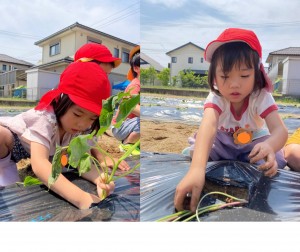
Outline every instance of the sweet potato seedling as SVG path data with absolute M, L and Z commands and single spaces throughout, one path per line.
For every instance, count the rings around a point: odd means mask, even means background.
M 200 200 L 198 204 L 197 209 L 195 214 L 188 210 L 184 210 L 164 217 L 156 221 L 159 222 L 170 221 L 174 222 L 179 221 L 187 222 L 192 220 L 197 219 L 197 221 L 200 221 L 200 216 L 206 213 L 219 210 L 225 208 L 237 206 L 243 204 L 248 203 L 248 201 L 233 196 L 222 192 L 216 192 L 218 191 L 214 192 L 210 192 L 204 195 Z M 203 202 L 204 198 L 208 196 L 209 195 L 217 195 L 215 194 L 222 195 L 226 197 L 227 197 L 224 203 L 216 203 L 212 205 L 201 207 L 201 203 Z
M 137 142 L 115 162 L 112 156 L 102 149 L 98 143 L 98 137 L 104 134 L 111 125 L 112 117 L 118 106 L 119 108 L 119 112 L 116 119 L 117 123 L 113 127 L 120 127 L 122 123 L 140 101 L 140 95 L 130 96 L 130 92 L 121 92 L 116 95 L 110 97 L 103 101 L 101 114 L 99 118 L 100 124 L 100 129 L 89 134 L 84 135 L 80 135 L 72 139 L 68 146 L 57 146 L 55 154 L 52 161 L 52 171 L 50 176 L 48 179 L 48 185 L 49 189 L 55 182 L 61 173 L 63 167 L 67 166 L 71 166 L 78 169 L 79 175 L 90 171 L 92 164 L 97 168 L 99 174 L 104 182 L 108 184 L 112 181 L 125 176 L 131 173 L 138 168 L 140 164 L 138 164 L 134 167 L 118 176 L 114 176 L 121 161 L 127 158 L 140 143 L 140 141 Z M 103 156 L 111 159 L 113 163 L 112 169 L 109 168 L 105 158 L 102 164 L 93 156 L 91 154 L 91 149 L 97 149 Z M 105 193 L 102 198 L 102 199 L 106 198 Z

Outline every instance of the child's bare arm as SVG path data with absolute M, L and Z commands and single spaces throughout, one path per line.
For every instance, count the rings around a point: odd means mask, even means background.
M 51 190 L 53 191 L 74 205 L 80 209 L 88 209 L 92 203 L 96 203 L 100 202 L 100 198 L 95 195 L 86 192 L 82 190 L 74 184 L 67 179 L 61 174 L 58 178 L 56 182 L 51 186 Z M 32 168 L 36 176 L 48 187 L 48 179 L 51 173 L 52 166 L 48 159 L 49 157 L 49 152 L 47 148 L 43 145 L 39 144 L 40 143 L 31 142 L 31 158 Z
M 274 176 L 277 172 L 277 164 L 275 156 L 275 153 L 281 149 L 282 149 L 288 137 L 288 133 L 287 129 L 284 124 L 277 111 L 272 111 L 265 119 L 271 135 L 268 139 L 261 143 L 256 144 L 252 150 L 249 155 L 250 161 L 251 163 L 255 163 L 260 160 L 264 159 L 265 163 L 259 166 L 259 169 L 264 170 L 266 176 Z
M 190 207 L 191 211 L 195 212 L 197 205 L 199 201 L 201 192 L 205 183 L 205 174 L 207 162 L 212 146 L 217 130 L 219 115 L 216 110 L 211 108 L 207 108 L 204 112 L 203 118 L 200 125 L 197 136 L 195 146 L 195 150 L 193 156 L 192 162 L 189 170 L 185 177 L 181 181 L 177 186 L 174 201 L 175 208 L 180 211 L 183 210 L 183 205 L 184 199 L 188 193 L 192 193 Z

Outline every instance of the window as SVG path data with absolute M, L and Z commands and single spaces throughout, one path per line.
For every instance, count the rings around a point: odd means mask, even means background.
M 91 37 L 88 36 L 87 39 L 87 43 L 93 43 L 102 44 L 102 41 L 99 39 L 98 39 Z
M 5 71 L 7 71 L 7 65 L 3 64 L 2 66 L 2 70 Z
M 172 57 L 171 61 L 173 62 L 171 63 L 176 63 L 177 61 L 177 57 Z
M 191 64 L 193 63 L 193 57 L 188 57 L 188 63 Z
M 52 56 L 56 55 L 60 53 L 60 43 L 55 43 L 57 44 L 50 45 L 50 56 Z
M 119 57 L 119 49 L 118 48 L 114 48 L 114 55 L 113 53 L 114 57 Z
M 12 69 L 12 66 L 10 64 L 9 66 L 9 71 L 13 70 Z
M 129 53 L 124 51 L 122 53 L 122 62 L 125 63 L 129 63 Z
M 201 56 L 200 62 L 201 61 L 202 64 L 204 60 Z

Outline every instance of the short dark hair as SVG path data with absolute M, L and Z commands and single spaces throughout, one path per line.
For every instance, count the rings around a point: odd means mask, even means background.
M 221 64 L 222 69 L 225 74 L 231 71 L 233 67 L 238 66 L 244 63 L 248 68 L 254 68 L 255 74 L 255 82 L 253 91 L 257 91 L 263 89 L 266 85 L 261 71 L 260 70 L 260 61 L 258 53 L 252 49 L 250 46 L 243 42 L 229 42 L 231 43 L 226 43 L 222 45 L 214 52 L 209 69 L 208 76 L 208 82 L 210 87 L 212 91 L 219 95 L 221 95 L 219 91 L 214 88 L 214 81 L 216 77 L 216 70 L 217 64 Z
M 138 75 L 134 70 L 134 68 L 135 66 L 140 67 L 140 53 L 138 53 L 134 54 L 134 55 L 130 61 L 131 70 L 133 74 L 133 75 L 135 79 Z
M 52 101 L 51 104 L 53 106 L 54 112 L 56 116 L 58 125 L 61 127 L 62 126 L 61 123 L 60 118 L 75 104 L 69 97 L 67 94 L 61 94 L 60 96 Z M 99 118 L 95 120 L 91 127 L 89 131 L 85 133 L 91 132 L 94 130 L 98 130 L 100 127 L 100 125 Z

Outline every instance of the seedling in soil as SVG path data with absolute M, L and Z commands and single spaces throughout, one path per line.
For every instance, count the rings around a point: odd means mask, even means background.
M 246 200 L 237 198 L 231 195 L 221 192 L 212 192 L 205 194 L 200 200 L 198 204 L 197 209 L 195 214 L 188 210 L 184 210 L 164 217 L 156 221 L 159 221 L 157 222 L 170 221 L 174 222 L 179 221 L 181 221 L 186 222 L 192 220 L 197 219 L 197 221 L 200 221 L 200 216 L 206 213 L 219 210 L 223 208 L 233 207 L 235 206 L 239 206 L 243 204 L 248 203 Z M 205 197 L 209 195 L 217 195 L 215 194 L 222 195 L 226 197 L 227 197 L 224 203 L 218 203 L 208 206 L 200 207 Z
M 99 174 L 104 182 L 108 184 L 112 181 L 125 176 L 131 173 L 141 165 L 139 163 L 128 171 L 123 173 L 119 176 L 115 176 L 118 167 L 122 160 L 126 159 L 140 143 L 140 141 L 137 142 L 115 162 L 112 156 L 100 147 L 98 143 L 97 138 L 105 133 L 108 128 L 110 127 L 114 112 L 118 106 L 119 108 L 119 112 L 114 127 L 118 128 L 140 101 L 140 95 L 130 96 L 129 92 L 121 92 L 116 95 L 110 97 L 106 100 L 103 101 L 101 114 L 99 118 L 100 126 L 99 130 L 86 135 L 80 135 L 72 139 L 68 146 L 61 147 L 57 145 L 55 154 L 52 163 L 52 171 L 50 176 L 48 179 L 48 185 L 49 189 L 55 182 L 61 173 L 63 167 L 68 166 L 77 167 L 79 175 L 90 171 L 92 164 L 97 168 Z M 104 157 L 104 164 L 102 164 L 94 157 L 90 153 L 91 149 L 97 149 L 105 157 L 109 157 L 113 163 L 112 169 L 110 170 Z M 102 200 L 106 198 L 105 192 L 102 196 Z

